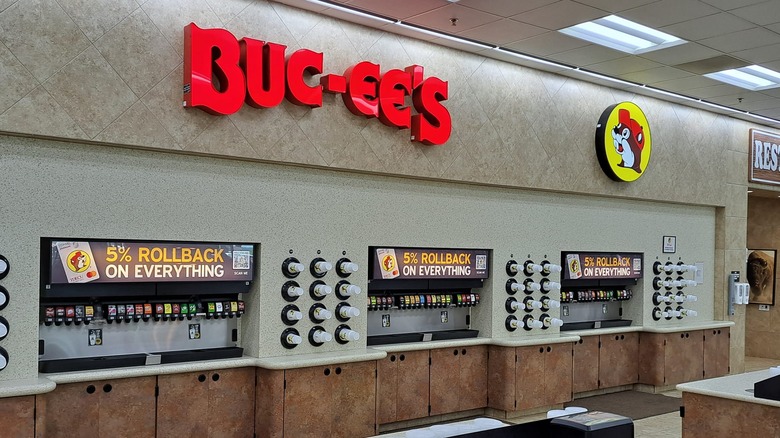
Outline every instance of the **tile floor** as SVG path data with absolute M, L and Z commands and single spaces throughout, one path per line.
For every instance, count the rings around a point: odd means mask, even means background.
M 681 438 L 682 432 L 682 420 L 678 412 L 672 412 L 667 414 L 641 419 L 634 422 L 635 431 L 634 438 Z M 754 371 L 780 365 L 780 360 L 776 359 L 770 359 L 746 357 L 745 362 L 745 372 Z M 539 414 L 524 417 L 514 420 L 507 420 L 510 422 L 522 423 L 545 418 L 547 414 Z M 409 432 L 415 431 L 408 431 L 406 432 L 399 432 L 392 434 L 382 435 L 383 438 L 410 438 Z M 663 395 L 680 398 L 682 395 L 679 391 L 673 390 L 663 393 Z M 413 434 L 410 436 L 417 436 Z

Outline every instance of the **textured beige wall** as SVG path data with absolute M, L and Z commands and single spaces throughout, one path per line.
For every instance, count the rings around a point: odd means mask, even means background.
M 568 199 L 552 192 L 590 193 L 618 199 L 650 199 L 677 209 L 688 205 L 715 206 L 713 317 L 725 317 L 723 283 L 727 271 L 742 269 L 745 248 L 747 139 L 750 124 L 722 116 L 469 54 L 265 1 L 225 0 L 149 1 L 139 5 L 135 0 L 66 2 L 48 0 L 0 1 L 0 132 L 286 163 L 481 184 L 480 193 L 500 197 L 505 191 L 494 185 L 546 191 L 534 196 Z M 182 27 L 192 20 L 202 27 L 225 27 L 239 37 L 246 36 L 324 52 L 325 72 L 339 73 L 361 59 L 379 63 L 384 70 L 416 63 L 424 66 L 427 74 L 449 81 L 450 97 L 446 104 L 453 117 L 453 136 L 446 146 L 431 147 L 409 142 L 409 133 L 351 115 L 337 96 L 325 96 L 324 107 L 312 110 L 287 103 L 265 111 L 247 107 L 226 118 L 181 108 Z M 654 143 L 653 158 L 646 175 L 631 185 L 608 180 L 599 169 L 593 150 L 594 125 L 606 106 L 628 99 L 642 106 L 650 122 Z M 143 224 L 132 224 L 132 237 L 187 238 L 180 224 L 163 223 L 142 233 Z M 732 332 L 732 370 L 741 370 L 744 313 L 741 309 Z M 137 166 L 141 174 L 175 160 L 175 156 L 152 162 L 131 159 L 129 166 Z M 51 230 L 33 222 L 17 225 L 29 236 L 48 235 Z M 398 199 L 409 199 L 420 190 L 418 182 L 400 184 Z M 3 205 L 13 199 L 31 199 L 24 186 L 2 194 Z M 22 212 L 33 218 L 46 208 L 34 202 L 21 204 Z M 112 168 L 127 152 L 119 151 L 97 163 Z M 294 180 L 284 180 L 306 192 L 311 188 Z M 61 234 L 78 235 L 81 228 L 74 225 Z M 345 177 L 337 186 L 352 186 L 354 176 Z M 171 206 L 156 199 L 151 206 L 165 210 Z M 303 195 L 299 205 L 318 206 Z M 514 218 L 510 215 L 498 218 L 510 227 Z M 192 198 L 197 189 L 175 193 Z M 545 235 L 531 243 L 543 247 Z M 24 326 L 29 338 L 36 328 Z M 334 205 L 342 206 L 349 202 L 334 199 Z M 712 248 L 708 242 L 697 254 Z M 186 217 L 185 228 L 196 219 Z
M 769 307 L 769 311 L 758 311 L 758 305 L 752 304 L 747 306 L 745 333 L 746 345 L 744 353 L 748 356 L 780 359 L 780 301 L 777 297 L 777 290 L 775 305 Z M 780 201 L 776 198 L 768 198 L 752 196 L 748 198 L 748 211 L 747 244 L 748 248 L 763 248 L 780 250 L 780 228 L 776 219 L 780 216 Z M 776 284 L 780 279 L 780 274 L 775 270 Z

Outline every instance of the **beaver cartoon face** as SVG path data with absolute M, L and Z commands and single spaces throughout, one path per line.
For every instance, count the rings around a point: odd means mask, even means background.
M 86 262 L 86 257 L 82 252 L 78 251 L 77 251 L 71 259 L 70 261 L 72 265 L 76 268 L 77 272 L 79 272 L 84 269 Z
M 632 169 L 638 173 L 642 172 L 640 167 L 642 150 L 644 147 L 644 136 L 643 127 L 633 119 L 631 119 L 629 111 L 625 109 L 619 109 L 619 122 L 612 130 L 612 136 L 615 149 L 622 159 L 618 166 Z

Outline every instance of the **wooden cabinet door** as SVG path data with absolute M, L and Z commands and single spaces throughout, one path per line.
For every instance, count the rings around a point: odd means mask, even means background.
M 285 370 L 270 370 L 257 367 L 256 374 L 255 423 L 255 432 L 257 437 L 270 438 L 283 438 L 284 418 L 285 378 Z
M 377 420 L 379 424 L 391 423 L 397 421 L 398 415 L 397 405 L 398 403 L 398 388 L 400 381 L 398 378 L 398 372 L 399 355 L 395 353 L 390 353 L 383 359 L 377 361 Z M 427 399 L 425 408 L 427 413 Z
M 672 385 L 702 379 L 703 371 L 703 331 L 691 331 L 687 332 L 671 333 L 666 335 L 664 378 L 664 385 Z
M 0 428 L 3 436 L 25 438 L 35 436 L 35 396 L 23 396 L 19 397 L 0 398 Z
M 154 438 L 156 429 L 155 419 L 156 409 L 155 389 L 157 382 L 157 376 L 142 377 L 102 381 L 97 385 L 97 392 L 99 396 L 99 436 L 110 436 L 114 435 L 129 436 L 136 438 Z M 182 403 L 182 399 L 177 402 Z
M 622 333 L 624 334 L 604 335 L 600 336 L 599 365 L 599 380 L 601 388 L 607 388 L 637 383 L 638 379 L 638 371 L 639 337 L 638 333 Z
M 704 330 L 704 354 L 703 358 L 704 378 L 710 378 L 722 376 L 729 373 L 730 339 L 730 333 L 729 328 L 721 328 L 719 329 Z
M 664 385 L 666 339 L 666 335 L 658 333 L 649 333 L 643 332 L 639 334 L 639 361 L 638 365 L 639 373 L 639 383 L 650 385 L 659 386 Z
M 461 348 L 459 357 L 460 377 L 461 384 L 459 394 L 458 410 L 463 411 L 473 409 L 480 409 L 487 406 L 487 347 L 483 345 Z
M 58 437 L 99 437 L 99 403 L 100 395 L 97 384 L 93 383 L 58 384 L 54 391 L 36 396 L 35 436 L 39 438 Z
M 488 348 L 489 355 L 488 366 L 488 407 L 495 409 L 507 411 L 515 411 L 515 405 L 516 353 L 515 348 L 510 348 L 490 345 Z
M 284 431 L 285 437 L 303 438 L 308 437 L 317 438 L 330 436 L 332 421 L 331 417 L 332 403 L 332 381 L 335 377 L 335 366 L 323 366 L 286 370 L 285 374 Z
M 547 389 L 544 382 L 545 378 L 545 346 L 516 347 L 517 360 L 515 370 L 515 389 L 516 405 L 513 410 L 524 410 L 546 405 L 547 395 Z M 571 364 L 571 356 L 569 358 L 569 364 Z M 569 382 L 571 382 L 571 375 L 569 375 Z
M 544 347 L 544 378 L 543 382 L 537 381 L 537 384 L 546 388 L 546 394 L 540 399 L 544 401 L 544 405 L 551 405 L 564 403 L 572 400 L 572 343 L 559 343 L 550 345 Z
M 396 395 L 396 421 L 406 420 L 425 417 L 428 413 L 430 383 L 429 350 L 403 352 L 397 355 L 397 380 L 395 385 L 398 389 Z M 383 414 L 379 410 L 378 415 Z
M 208 423 L 208 438 L 252 438 L 254 431 L 254 406 L 255 374 L 254 369 L 246 368 L 237 368 L 214 371 L 210 372 L 207 379 L 208 395 L 208 408 L 210 419 Z
M 327 410 L 330 414 L 330 433 L 317 435 L 321 437 L 344 438 L 358 438 L 376 435 L 376 368 L 375 361 L 350 363 L 331 367 L 332 373 L 329 380 L 331 392 L 333 396 L 332 401 L 328 406 L 322 406 L 321 409 Z M 300 435 L 284 433 L 289 437 L 297 437 Z
M 459 348 L 446 348 L 431 350 L 430 353 L 431 364 L 430 367 L 430 415 L 437 415 L 459 411 L 459 392 L 464 383 L 460 379 L 460 366 L 459 357 L 461 353 Z
M 161 437 L 172 436 L 183 436 L 195 438 L 207 438 L 209 421 L 216 421 L 209 411 L 208 394 L 208 372 L 200 372 L 165 375 L 158 376 L 157 383 L 159 390 L 157 401 L 157 436 Z
M 599 336 L 585 336 L 573 344 L 573 374 L 572 391 L 575 393 L 595 390 L 599 388 Z

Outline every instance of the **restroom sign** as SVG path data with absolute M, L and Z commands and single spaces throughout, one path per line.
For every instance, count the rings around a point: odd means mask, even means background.
M 631 182 L 640 178 L 646 171 L 649 163 L 652 149 L 652 140 L 648 121 L 643 112 L 637 105 L 631 102 L 624 102 L 608 107 L 602 114 L 597 125 L 595 144 L 596 152 L 601 168 L 608 177 L 616 181 Z
M 778 158 L 780 154 L 780 134 L 773 133 L 756 129 L 750 129 L 750 146 L 749 158 L 750 162 L 749 173 L 749 182 L 753 182 L 778 185 L 780 182 L 780 165 Z

